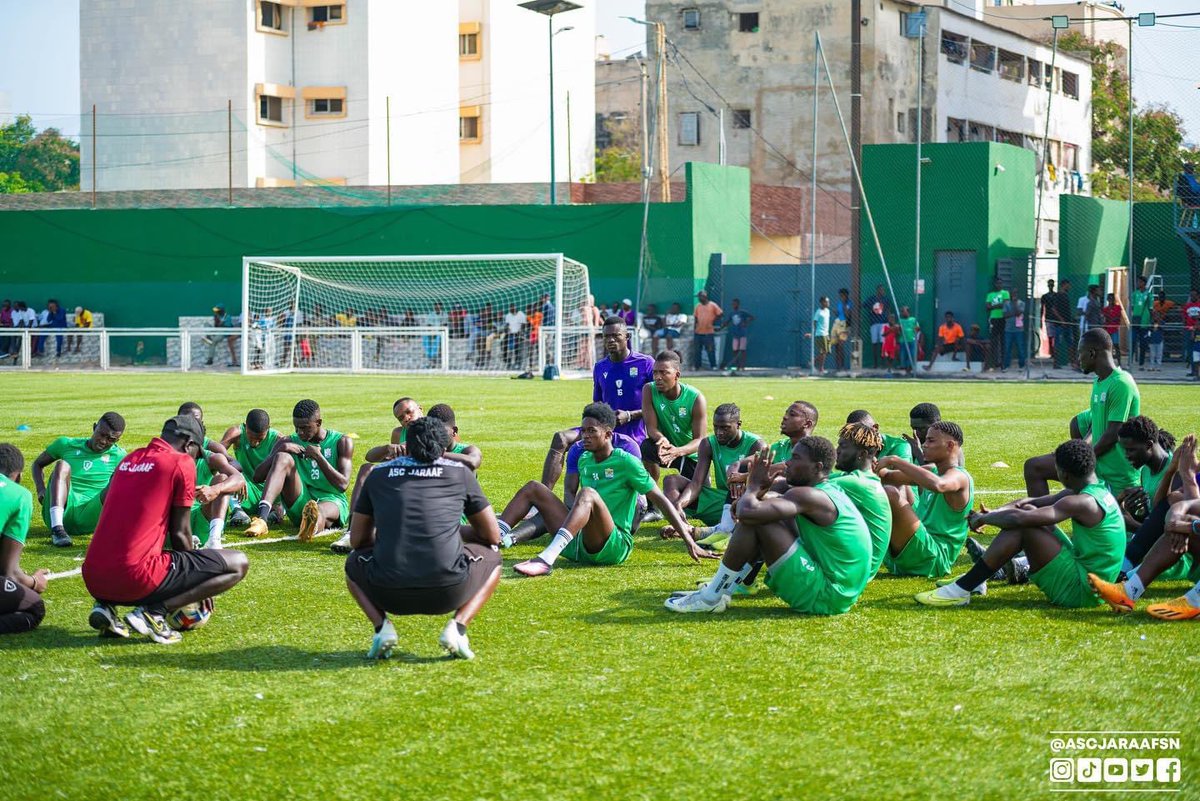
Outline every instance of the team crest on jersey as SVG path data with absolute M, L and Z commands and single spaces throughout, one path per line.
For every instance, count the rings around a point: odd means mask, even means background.
M 678 409 L 678 416 L 683 417 L 687 416 L 688 409 L 683 408 L 682 407 Z
M 636 367 L 630 367 L 629 371 L 629 375 L 632 377 L 636 377 L 638 374 L 638 368 Z
M 331 455 L 331 450 L 327 448 L 323 450 L 323 452 L 324 456 L 328 459 Z
M 84 462 L 82 466 L 84 471 L 87 471 L 91 469 L 94 463 L 90 460 L 88 460 Z
M 616 476 L 613 468 L 606 468 L 604 472 L 606 479 L 612 479 Z
M 110 461 L 110 456 L 106 454 L 100 457 L 100 461 L 107 463 Z

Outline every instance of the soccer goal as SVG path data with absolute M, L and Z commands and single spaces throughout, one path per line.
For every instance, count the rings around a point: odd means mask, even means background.
M 255 374 L 310 370 L 338 372 L 540 372 L 549 363 L 572 368 L 579 362 L 578 348 L 590 348 L 597 332 L 576 332 L 589 291 L 588 267 L 561 254 L 521 254 L 517 255 L 449 255 L 342 257 L 248 257 L 243 260 L 241 361 L 243 373 Z

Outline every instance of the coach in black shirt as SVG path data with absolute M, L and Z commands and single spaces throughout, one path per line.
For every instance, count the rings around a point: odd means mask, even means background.
M 351 524 L 351 551 L 345 566 L 349 591 L 377 630 L 367 657 L 386 659 L 399 638 L 387 615 L 436 615 L 454 611 L 456 615 L 444 627 L 438 643 L 453 656 L 473 659 L 466 634 L 467 625 L 493 593 L 500 580 L 501 559 L 497 550 L 500 534 L 495 515 L 473 472 L 464 464 L 442 458 L 450 443 L 450 432 L 440 420 L 426 416 L 408 425 L 406 441 L 409 454 L 380 465 L 369 475 L 354 509 Z M 461 516 L 465 515 L 470 524 L 460 527 Z

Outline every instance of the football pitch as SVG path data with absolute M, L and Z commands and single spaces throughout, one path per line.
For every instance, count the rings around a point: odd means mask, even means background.
M 513 799 L 1051 798 L 1050 741 L 1060 731 L 1182 732 L 1179 751 L 1143 754 L 1182 759 L 1181 797 L 1199 798 L 1200 625 L 1049 606 L 1037 588 L 996 585 L 964 609 L 925 609 L 911 598 L 933 582 L 879 574 L 850 613 L 829 619 L 794 614 L 767 591 L 735 601 L 724 615 L 681 617 L 661 608 L 664 598 L 710 575 L 716 563 L 694 564 L 678 541 L 660 541 L 656 522 L 641 528 L 629 563 L 609 568 L 560 568 L 544 580 L 516 578 L 510 565 L 538 553 L 545 539 L 505 552 L 504 581 L 470 630 L 474 662 L 444 659 L 435 639 L 445 618 L 395 618 L 400 644 L 390 662 L 364 660 L 372 629 L 345 590 L 343 563 L 324 540 L 247 545 L 248 579 L 218 600 L 210 623 L 175 645 L 98 639 L 85 620 L 92 604 L 78 576 L 50 582 L 42 627 L 30 634 L 0 637 L 0 714 L 4 741 L 0 780 L 4 799 L 298 798 Z M 0 439 L 20 445 L 29 464 L 54 436 L 85 436 L 100 413 L 116 409 L 129 421 L 122 447 L 144 446 L 183 400 L 198 401 L 214 437 L 255 406 L 269 410 L 274 426 L 290 434 L 291 405 L 304 396 L 319 401 L 327 427 L 356 435 L 355 469 L 369 446 L 388 441 L 391 403 L 402 395 L 455 407 L 462 438 L 482 448 L 481 484 L 498 512 L 523 482 L 538 477 L 551 433 L 574 423 L 591 396 L 591 382 L 424 377 L 5 374 Z M 916 402 L 931 401 L 965 430 L 965 455 L 981 501 L 993 507 L 1022 494 L 1021 463 L 1066 439 L 1068 418 L 1086 406 L 1090 385 L 700 378 L 683 376 L 716 404 L 738 402 L 745 429 L 773 440 L 787 403 L 804 398 L 821 411 L 816 434 L 833 439 L 849 410 L 867 408 L 889 434 L 907 433 L 907 411 Z M 1142 411 L 1179 437 L 1197 429 L 1195 388 L 1142 386 Z M 87 541 L 55 550 L 37 511 L 22 566 L 63 571 L 78 567 Z M 1148 601 L 1178 597 L 1188 585 L 1166 582 L 1150 587 Z

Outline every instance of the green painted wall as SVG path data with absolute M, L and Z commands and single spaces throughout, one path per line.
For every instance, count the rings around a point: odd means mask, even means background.
M 241 258 L 248 255 L 355 256 L 359 255 L 561 252 L 588 265 L 594 293 L 602 303 L 632 295 L 637 272 L 643 211 L 641 204 L 543 206 L 428 206 L 377 208 L 253 208 L 0 211 L 0 241 L 5 242 L 5 257 L 0 266 L 0 283 L 4 296 L 39 304 L 56 296 L 68 307 L 80 304 L 104 312 L 109 326 L 174 325 L 180 315 L 205 315 L 215 302 L 225 302 L 232 310 L 240 306 Z M 687 201 L 650 205 L 649 240 L 654 268 L 645 300 L 685 300 L 707 277 L 709 255 L 716 250 L 742 262 L 749 258 L 749 179 L 745 169 L 689 164 Z
M 1157 271 L 1164 276 L 1167 286 L 1176 292 L 1190 288 L 1191 284 L 1187 248 L 1175 231 L 1176 220 L 1174 205 L 1169 202 L 1142 202 L 1134 205 L 1134 264 L 1139 271 L 1147 258 L 1158 258 Z
M 980 310 L 998 259 L 1012 259 L 1017 266 L 1024 264 L 1034 246 L 1034 153 L 1023 148 L 1003 144 L 980 142 L 976 143 L 932 143 L 922 146 L 922 157 L 929 160 L 922 167 L 920 272 L 927 292 L 921 299 L 920 325 L 927 332 L 933 330 L 933 298 L 936 292 L 936 252 L 945 250 L 976 251 L 978 304 Z M 899 305 L 912 305 L 914 300 L 916 145 L 872 145 L 863 147 L 862 165 L 864 185 Z M 861 232 L 861 295 L 869 297 L 878 283 L 885 283 L 879 257 L 864 208 Z
M 1128 250 L 1128 206 L 1124 202 L 1074 195 L 1062 195 L 1059 200 L 1060 226 L 1059 280 L 1071 280 L 1073 293 L 1080 294 L 1087 285 L 1101 280 L 1109 267 L 1126 265 Z

